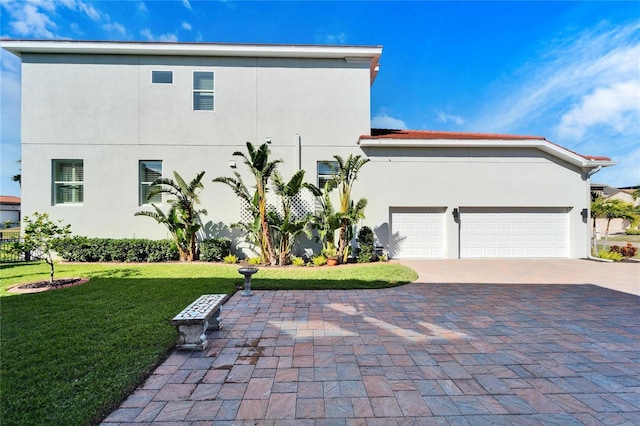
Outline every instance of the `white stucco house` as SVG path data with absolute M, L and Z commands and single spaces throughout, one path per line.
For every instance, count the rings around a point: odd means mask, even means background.
M 147 184 L 158 176 L 171 177 L 175 170 L 188 180 L 205 170 L 202 206 L 208 210 L 205 229 L 212 234 L 229 231 L 225 226 L 241 219 L 241 203 L 226 186 L 209 181 L 215 177 L 232 175 L 232 152 L 245 149 L 244 144 L 270 142 L 272 157 L 284 160 L 279 169 L 285 177 L 302 168 L 308 181 L 319 184 L 327 170 L 319 163 L 336 155 L 362 154 L 371 160 L 362 170 L 353 195 L 369 199 L 363 223 L 373 229 L 380 243 L 397 258 L 536 257 L 580 258 L 588 256 L 590 233 L 588 219 L 590 175 L 613 163 L 608 158 L 579 155 L 541 137 L 449 132 L 380 130 L 370 128 L 370 88 L 377 76 L 381 46 L 339 46 L 2 40 L 1 46 L 22 59 L 22 207 L 25 215 L 41 210 L 70 224 L 75 234 L 99 237 L 166 238 L 166 230 L 150 219 L 133 215 L 144 208 Z M 236 171 L 244 171 L 239 160 Z

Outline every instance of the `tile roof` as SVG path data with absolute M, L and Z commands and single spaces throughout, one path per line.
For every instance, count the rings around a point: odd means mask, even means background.
M 585 155 L 580 154 L 547 140 L 544 136 L 532 136 L 504 134 L 479 133 L 467 132 L 434 131 L 430 130 L 409 130 L 387 129 L 371 129 L 371 135 L 363 135 L 359 138 L 363 140 L 388 139 L 406 140 L 433 139 L 460 140 L 520 140 L 537 140 L 544 141 L 557 147 L 591 161 L 611 161 L 610 157 Z
M 7 204 L 19 204 L 22 202 L 21 201 L 20 197 L 12 196 L 1 196 L 0 194 L 0 203 Z

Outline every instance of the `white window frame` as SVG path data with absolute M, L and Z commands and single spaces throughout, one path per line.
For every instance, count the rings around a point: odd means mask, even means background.
M 326 160 L 328 161 L 317 161 L 317 184 L 319 189 L 323 191 L 325 183 L 330 180 L 335 176 L 335 171 L 337 170 L 338 162 L 336 161 L 332 161 Z M 333 165 L 333 170 L 322 163 L 329 163 Z
M 215 111 L 215 73 L 212 71 L 193 71 L 192 84 L 192 105 L 193 111 Z M 196 87 L 196 74 L 211 74 L 211 88 L 206 88 Z M 195 98 L 199 95 L 211 95 L 211 108 L 199 108 Z
M 173 83 L 173 70 L 152 70 L 151 73 L 151 83 L 154 85 L 172 85 Z M 162 81 L 154 81 L 154 74 L 156 73 L 169 73 L 171 77 L 171 81 L 170 82 Z
M 157 165 L 159 162 L 160 179 L 162 176 L 162 160 L 139 160 L 138 169 L 138 183 L 139 205 L 162 204 L 162 194 L 156 194 L 152 200 L 147 200 L 145 195 L 149 192 L 144 190 L 147 187 L 152 187 L 153 180 L 147 180 L 144 174 L 144 166 L 148 163 L 154 163 Z
M 76 205 L 80 205 L 84 203 L 84 161 L 81 159 L 52 159 L 52 197 L 53 205 L 67 205 L 71 204 Z M 60 168 L 64 163 L 71 163 L 71 173 L 72 175 L 70 180 L 58 180 Z M 66 187 L 70 187 L 71 201 L 65 201 L 63 197 L 59 197 L 60 190 Z M 79 176 L 78 169 L 78 164 L 82 171 L 82 176 Z

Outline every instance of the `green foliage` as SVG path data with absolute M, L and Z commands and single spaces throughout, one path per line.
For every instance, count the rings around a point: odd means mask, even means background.
M 292 256 L 292 265 L 300 267 L 301 266 L 305 266 L 305 262 L 303 258 L 294 256 L 293 258 Z
M 60 257 L 66 261 L 79 262 L 163 262 L 177 260 L 179 256 L 176 246 L 171 240 L 125 239 L 109 239 L 74 236 L 75 237 L 60 239 L 55 242 L 54 249 Z
M 317 203 L 320 207 L 310 218 L 310 223 L 311 227 L 317 230 L 318 235 L 316 240 L 322 244 L 323 250 L 325 250 L 332 246 L 335 247 L 334 236 L 335 231 L 340 228 L 340 215 L 336 213 L 331 200 L 330 193 L 335 187 L 335 180 L 330 180 L 325 183 L 323 190 L 318 189 L 317 187 L 311 186 L 311 191 L 316 198 Z
M 321 254 L 326 258 L 329 259 L 337 259 L 338 257 L 338 252 L 334 245 L 330 243 L 329 243 L 327 248 L 322 250 Z
M 349 254 L 349 241 L 353 235 L 353 223 L 360 219 L 364 218 L 364 210 L 367 204 L 367 200 L 363 198 L 354 203 L 351 197 L 352 188 L 362 167 L 371 160 L 358 155 L 354 156 L 350 155 L 345 159 L 335 154 L 336 166 L 329 162 L 323 163 L 333 170 L 334 175 L 333 179 L 334 183 L 332 187 L 337 187 L 340 199 L 340 209 L 338 212 L 340 223 L 340 231 L 338 245 L 338 253 L 340 261 L 346 262 Z
M 238 257 L 232 254 L 229 254 L 223 258 L 223 262 L 227 264 L 236 264 L 238 261 Z
M 13 242 L 11 249 L 14 253 L 29 253 L 30 260 L 43 260 L 50 266 L 50 282 L 54 281 L 54 267 L 53 254 L 54 250 L 53 246 L 58 239 L 67 237 L 71 234 L 70 225 L 62 225 L 62 221 L 55 222 L 50 219 L 48 213 L 41 213 L 35 212 L 33 215 L 24 217 L 24 233 L 23 242 Z
M 261 256 L 264 263 L 268 263 L 273 266 L 277 264 L 276 258 L 267 217 L 267 185 L 271 176 L 275 171 L 277 166 L 282 160 L 269 161 L 270 149 L 266 143 L 262 144 L 256 149 L 251 142 L 246 142 L 247 154 L 239 151 L 234 152 L 232 156 L 238 156 L 243 158 L 245 164 L 254 176 L 256 183 L 256 189 L 255 194 L 251 195 L 238 172 L 234 172 L 236 178 L 226 177 L 218 177 L 212 181 L 227 184 L 234 192 L 238 196 L 249 206 L 254 217 L 258 219 L 260 226 L 256 236 L 261 249 Z
M 606 250 L 600 250 L 598 253 L 598 257 L 605 259 L 616 261 L 620 261 L 624 259 L 623 255 L 614 251 Z
M 160 193 L 166 193 L 176 198 L 166 200 L 170 207 L 166 214 L 153 203 L 154 212 L 144 211 L 136 212 L 135 216 L 148 216 L 167 227 L 180 253 L 180 260 L 187 261 L 197 260 L 198 256 L 196 245 L 197 234 L 201 227 L 200 214 L 207 214 L 206 210 L 197 210 L 194 205 L 199 203 L 199 193 L 204 187 L 201 181 L 205 172 L 200 172 L 188 185 L 178 173 L 174 171 L 174 180 L 166 178 L 158 179 L 152 183 L 153 188 L 148 195 L 149 199 Z
M 636 208 L 631 204 L 618 199 L 608 199 L 598 198 L 591 203 L 591 208 L 592 216 L 596 218 L 606 218 L 606 225 L 604 241 L 603 245 L 605 250 L 607 247 L 607 242 L 611 220 L 618 218 L 630 221 L 634 226 L 637 225 L 640 218 Z
M 324 256 L 322 255 L 312 256 L 312 261 L 315 266 L 324 266 L 327 262 L 327 258 Z
M 628 235 L 640 235 L 640 229 L 627 229 L 626 231 L 625 229 L 625 234 Z
M 248 264 L 251 265 L 256 266 L 261 264 L 262 262 L 262 260 L 260 256 L 256 256 L 248 259 Z
M 378 260 L 375 251 L 375 237 L 373 232 L 368 226 L 363 226 L 358 233 L 357 239 L 356 239 L 359 244 L 359 249 L 357 259 L 358 263 L 366 263 Z
M 356 241 L 362 246 L 369 246 L 373 247 L 375 243 L 375 237 L 373 231 L 368 226 L 363 226 L 359 231 Z
M 366 263 L 371 262 L 376 260 L 375 254 L 373 246 L 367 245 L 362 246 L 361 244 L 357 257 L 357 262 L 360 263 Z
M 199 246 L 200 252 L 200 259 L 206 261 L 220 261 L 226 256 L 230 254 L 231 248 L 231 240 L 223 237 L 224 238 L 216 238 L 206 239 L 201 242 Z

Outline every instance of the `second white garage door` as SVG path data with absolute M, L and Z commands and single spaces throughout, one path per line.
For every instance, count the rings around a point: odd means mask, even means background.
M 569 257 L 569 242 L 568 209 L 564 208 L 460 208 L 460 258 L 489 257 L 527 257 L 531 258 L 546 257 Z
M 392 248 L 391 255 L 397 258 L 443 258 L 445 250 L 445 223 L 444 208 L 404 208 L 404 209 L 391 209 Z

